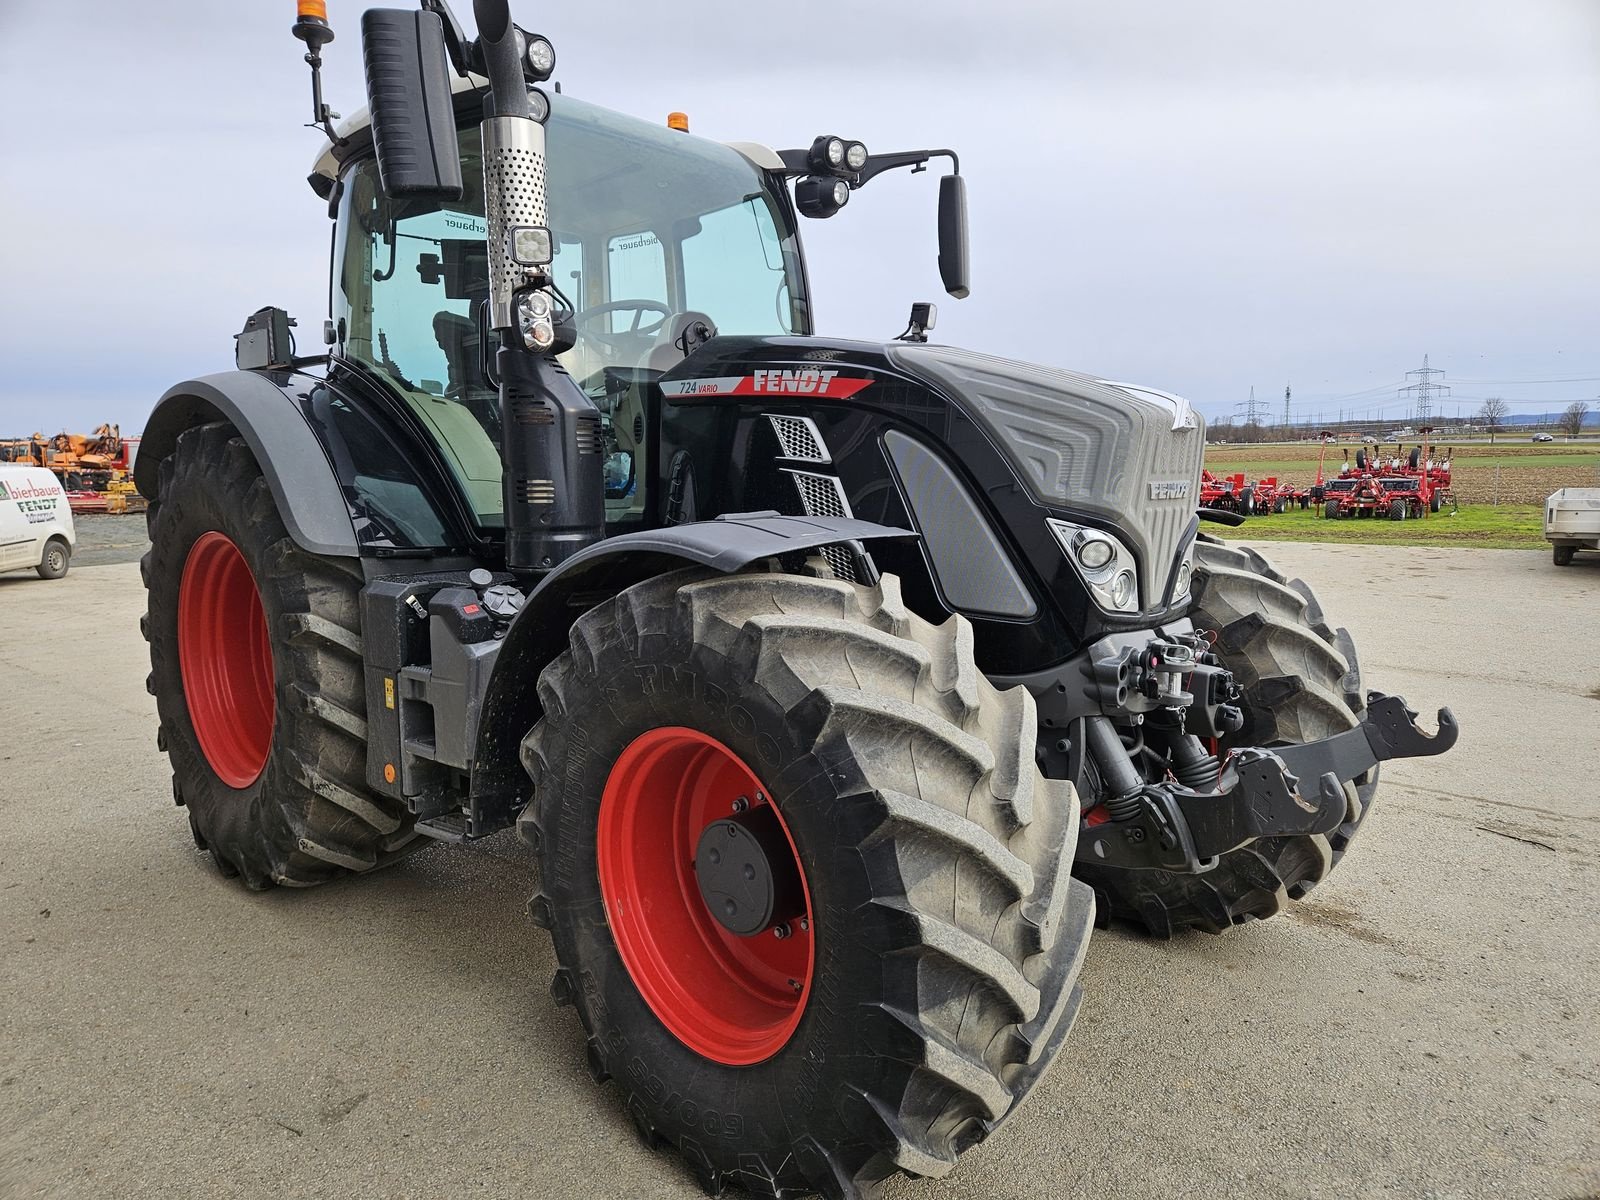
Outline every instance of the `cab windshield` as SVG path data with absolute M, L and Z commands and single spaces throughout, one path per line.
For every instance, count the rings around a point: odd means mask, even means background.
M 606 492 L 608 521 L 638 520 L 645 513 L 645 453 L 650 435 L 646 403 L 650 382 L 681 359 L 684 328 L 704 319 L 721 334 L 793 334 L 809 330 L 798 244 L 788 205 L 761 170 L 730 148 L 557 95 L 547 124 L 549 219 L 557 248 L 551 275 L 576 312 L 578 342 L 560 361 L 600 408 L 607 431 Z M 333 305 L 341 356 L 368 365 L 392 384 L 438 444 L 481 526 L 503 526 L 498 396 L 485 380 L 478 310 L 488 293 L 480 140 L 475 125 L 459 133 L 466 193 L 456 204 L 389 199 L 382 192 L 376 160 L 364 159 L 346 173 L 335 259 Z

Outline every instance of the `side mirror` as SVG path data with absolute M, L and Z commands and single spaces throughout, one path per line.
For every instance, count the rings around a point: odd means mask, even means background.
M 387 196 L 452 201 L 462 198 L 463 182 L 453 112 L 443 26 L 438 14 L 428 11 L 370 9 L 362 15 L 363 58 L 374 140 L 383 190 Z
M 966 299 L 970 293 L 967 214 L 965 180 L 958 174 L 941 177 L 938 214 L 938 234 L 939 242 L 938 263 L 942 281 L 948 293 L 956 299 Z

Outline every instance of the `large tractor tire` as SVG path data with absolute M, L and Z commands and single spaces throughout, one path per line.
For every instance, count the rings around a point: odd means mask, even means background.
M 573 627 L 570 647 L 539 678 L 543 716 L 522 745 L 534 796 L 518 827 L 539 852 L 540 888 L 530 910 L 552 932 L 559 966 L 551 994 L 579 1011 L 594 1078 L 615 1081 L 646 1145 L 676 1147 L 710 1195 L 731 1184 L 777 1200 L 817 1193 L 834 1200 L 865 1196 L 895 1173 L 939 1177 L 1015 1108 L 1057 1052 L 1080 1003 L 1076 979 L 1093 921 L 1093 893 L 1070 877 L 1080 809 L 1071 784 L 1042 779 L 1034 765 L 1035 703 L 1023 688 L 998 693 L 975 668 L 970 624 L 958 616 L 935 628 L 906 610 L 893 576 L 874 588 L 788 574 L 711 575 L 694 569 L 649 580 L 588 612 Z
M 1324 738 L 1356 726 L 1366 705 L 1354 645 L 1346 629 L 1330 629 L 1311 590 L 1302 581 L 1286 579 L 1256 552 L 1202 538 L 1197 547 L 1191 619 L 1197 628 L 1217 631 L 1215 651 L 1243 689 L 1244 726 L 1221 747 L 1297 744 Z M 1077 873 L 1096 888 L 1102 920 L 1117 918 L 1139 924 L 1161 938 L 1190 927 L 1216 934 L 1248 921 L 1273 916 L 1314 888 L 1338 864 L 1371 806 L 1377 783 L 1377 769 L 1346 787 L 1347 821 L 1331 834 L 1265 838 L 1225 854 L 1216 868 L 1201 875 L 1101 868 L 1080 864 Z
M 303 886 L 370 869 L 393 859 L 416 835 L 404 806 L 369 792 L 365 783 L 365 696 L 358 596 L 362 583 L 358 561 L 308 555 L 290 539 L 257 463 L 243 440 L 225 423 L 189 429 L 160 467 L 158 494 L 146 514 L 152 546 L 140 562 L 149 605 L 141 627 L 150 646 L 149 686 L 160 716 L 159 743 L 169 756 L 176 802 L 187 807 L 196 845 L 210 853 L 221 872 L 259 890 L 275 884 Z

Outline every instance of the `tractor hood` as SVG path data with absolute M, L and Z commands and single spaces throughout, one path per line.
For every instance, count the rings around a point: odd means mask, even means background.
M 1204 446 L 1203 422 L 1184 399 L 1151 389 L 941 346 L 891 343 L 886 354 L 897 367 L 943 391 L 1006 449 L 1037 504 L 1093 515 L 1129 533 L 1136 553 L 1158 570 L 1176 556 L 1196 508 Z
M 738 403 L 778 411 L 847 407 L 873 410 L 932 445 L 997 507 L 996 521 L 1018 533 L 1020 524 L 1042 524 L 1040 507 L 1054 516 L 1115 531 L 1140 562 L 1141 611 L 1161 610 L 1168 586 L 1195 526 L 1204 442 L 1204 422 L 1183 399 L 1156 390 L 944 346 L 904 342 L 870 343 L 817 338 L 724 337 L 716 338 L 665 376 L 660 385 L 668 405 Z M 1015 511 L 1000 498 L 1002 490 L 1033 502 Z M 1040 556 L 1059 561 L 1060 552 L 1051 541 Z

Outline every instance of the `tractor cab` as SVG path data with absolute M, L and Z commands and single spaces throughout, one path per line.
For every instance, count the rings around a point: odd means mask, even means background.
M 572 343 L 557 358 L 602 415 L 606 524 L 627 526 L 645 515 L 640 479 L 650 432 L 648 386 L 715 334 L 791 335 L 811 332 L 796 218 L 776 155 L 755 146 L 737 149 L 557 94 L 549 98 L 547 189 L 551 217 L 552 283 L 570 306 Z M 376 375 L 406 406 L 435 442 L 481 527 L 504 525 L 501 409 L 483 317 L 490 293 L 481 140 L 475 122 L 458 131 L 464 191 L 458 200 L 386 195 L 363 116 L 343 131 L 342 164 L 331 144 L 318 160 L 312 183 L 336 193 L 337 231 L 329 334 L 335 355 Z M 482 106 L 472 80 L 461 78 L 455 93 L 467 112 Z

